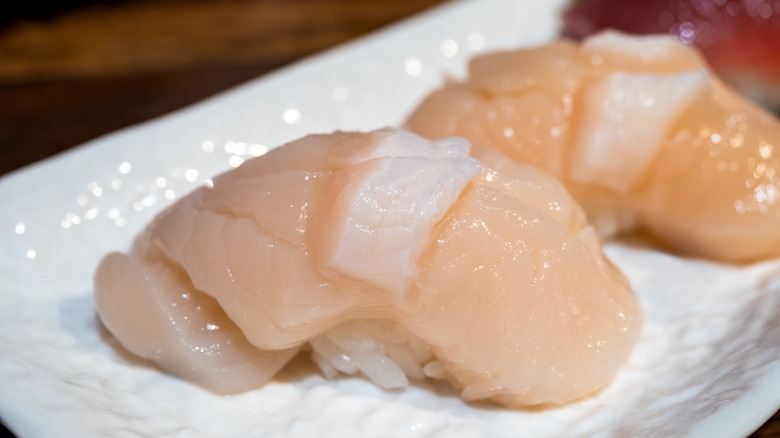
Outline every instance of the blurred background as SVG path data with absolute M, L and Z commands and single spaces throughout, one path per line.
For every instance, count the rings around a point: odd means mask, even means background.
M 443 2 L 439 0 L 219 0 L 71 0 L 58 2 L 16 2 L 13 13 L 5 10 L 0 20 L 0 175 L 111 131 L 170 112 L 309 55 L 339 44 Z
M 444 2 L 440 0 L 134 0 L 71 0 L 58 2 L 16 2 L 12 13 L 7 7 L 0 19 L 0 176 L 14 170 L 112 131 L 153 118 L 183 107 L 312 54 L 340 44 Z M 780 437 L 780 416 L 776 414 L 754 437 Z

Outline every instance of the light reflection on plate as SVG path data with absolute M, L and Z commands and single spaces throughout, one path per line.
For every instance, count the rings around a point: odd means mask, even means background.
M 772 262 L 741 268 L 685 260 L 624 245 L 610 245 L 606 249 L 635 285 L 646 319 L 643 338 L 625 371 L 599 396 L 552 411 L 511 411 L 487 405 L 465 405 L 450 388 L 426 382 L 398 392 L 383 391 L 357 378 L 326 382 L 301 359 L 272 383 L 259 390 L 232 397 L 219 397 L 167 376 L 116 348 L 115 343 L 99 326 L 93 312 L 91 280 L 96 263 L 107 251 L 126 248 L 134 234 L 158 211 L 197 185 L 209 184 L 212 176 L 285 142 L 312 132 L 377 128 L 398 124 L 425 94 L 448 76 L 462 76 L 466 60 L 478 52 L 543 42 L 555 36 L 560 1 L 476 0 L 453 3 L 343 48 L 310 59 L 178 113 L 111 135 L 0 180 L 0 355 L 0 414 L 6 423 L 23 436 L 262 436 L 430 435 L 485 436 L 702 435 L 743 436 L 760 424 L 780 406 L 780 263 Z

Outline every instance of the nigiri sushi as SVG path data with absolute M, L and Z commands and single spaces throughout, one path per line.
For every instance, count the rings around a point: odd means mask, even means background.
M 389 128 L 371 132 L 310 135 L 274 150 L 213 179 L 213 187 L 199 188 L 164 211 L 139 235 L 128 253 L 111 253 L 103 259 L 95 275 L 95 302 L 101 322 L 129 351 L 153 361 L 164 370 L 219 393 L 235 393 L 263 385 L 297 353 L 307 351 L 326 377 L 359 373 L 384 388 L 404 387 L 412 379 L 449 379 L 466 400 L 491 399 L 509 406 L 560 404 L 592 394 L 609 383 L 624 364 L 638 339 L 642 318 L 628 282 L 603 255 L 595 233 L 581 209 L 558 182 L 544 172 L 514 162 L 495 151 L 472 148 L 466 140 L 453 138 L 431 141 L 402 130 Z
M 780 111 L 780 2 L 768 0 L 645 0 L 628 2 L 621 0 L 579 0 L 571 5 L 563 14 L 563 35 L 578 40 L 605 29 L 613 29 L 636 34 L 668 34 L 699 49 L 712 67 L 722 78 L 754 101 L 776 111 Z
M 780 256 L 780 157 L 774 149 L 780 144 L 780 121 L 735 93 L 710 72 L 698 52 L 668 36 L 633 36 L 607 30 L 577 44 L 565 39 L 536 47 L 484 55 L 471 61 L 468 80 L 448 83 L 428 96 L 408 118 L 405 127 L 429 139 L 460 135 L 474 143 L 503 152 L 515 160 L 545 169 L 561 180 L 586 211 L 602 238 L 643 226 L 684 254 L 729 262 L 747 262 Z

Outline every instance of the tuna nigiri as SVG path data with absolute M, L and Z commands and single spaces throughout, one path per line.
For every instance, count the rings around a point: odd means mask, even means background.
M 558 182 L 545 173 L 514 162 L 494 151 L 474 149 L 463 138 L 429 141 L 405 131 L 386 129 L 367 133 L 339 133 L 309 136 L 270 152 L 214 179 L 213 187 L 196 190 L 159 215 L 136 240 L 130 252 L 109 254 L 100 264 L 95 281 L 97 310 L 103 323 L 129 351 L 156 362 L 162 369 L 220 393 L 232 393 L 263 385 L 299 351 L 308 350 L 325 375 L 361 374 L 385 388 L 402 387 L 415 377 L 449 379 L 467 400 L 490 398 L 511 406 L 564 403 L 590 394 L 606 385 L 624 364 L 639 336 L 642 319 L 626 279 L 607 261 L 583 212 Z
M 604 237 L 642 225 L 684 253 L 729 262 L 747 262 L 780 255 L 780 194 L 778 176 L 780 159 L 774 149 L 780 144 L 780 120 L 748 102 L 711 75 L 698 52 L 668 36 L 635 37 L 615 32 L 602 32 L 577 44 L 564 40 L 537 47 L 485 55 L 472 61 L 468 81 L 448 84 L 431 94 L 409 118 L 405 127 L 431 139 L 459 135 L 481 145 L 501 151 L 517 161 L 544 168 L 560 179 L 589 213 L 589 217 Z

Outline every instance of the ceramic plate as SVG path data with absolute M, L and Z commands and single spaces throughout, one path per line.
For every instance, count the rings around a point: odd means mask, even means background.
M 135 233 L 158 211 L 214 175 L 278 145 L 308 133 L 375 128 L 399 124 L 424 95 L 448 76 L 462 77 L 466 60 L 483 51 L 541 43 L 557 35 L 560 1 L 478 0 L 451 3 L 348 45 L 307 60 L 172 115 L 110 135 L 1 179 L 0 191 L 0 416 L 20 436 L 427 436 L 743 436 L 757 427 L 780 407 L 780 262 L 734 267 L 689 260 L 618 243 L 607 245 L 607 252 L 632 281 L 646 318 L 641 341 L 624 371 L 599 396 L 549 411 L 516 411 L 463 403 L 452 389 L 423 382 L 402 391 L 383 391 L 360 379 L 324 380 L 306 360 L 298 360 L 264 388 L 231 397 L 219 397 L 166 375 L 123 352 L 96 321 L 91 278 L 99 258 L 110 250 L 126 249 Z

